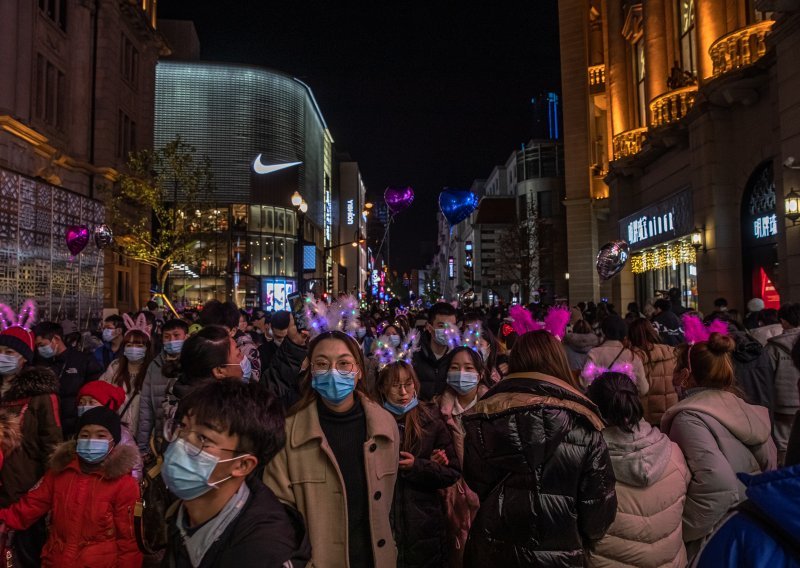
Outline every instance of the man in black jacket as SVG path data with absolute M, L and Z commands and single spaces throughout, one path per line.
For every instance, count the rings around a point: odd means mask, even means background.
M 430 308 L 426 325 L 420 340 L 420 349 L 414 353 L 412 363 L 420 382 L 419 400 L 429 401 L 435 396 L 442 393 L 446 387 L 447 369 L 443 364 L 448 350 L 448 343 L 445 331 L 448 326 L 455 326 L 457 319 L 456 309 L 451 304 L 440 302 L 435 304 Z
M 53 322 L 42 322 L 34 328 L 37 350 L 35 360 L 35 364 L 47 367 L 53 371 L 58 378 L 59 388 L 59 399 L 61 427 L 64 439 L 69 439 L 75 434 L 78 417 L 77 412 L 77 393 L 85 383 L 98 379 L 103 371 L 98 361 L 89 353 L 84 353 L 66 345 L 63 338 L 64 334 L 61 326 Z
M 288 316 L 288 322 L 285 330 L 278 330 L 274 341 L 279 341 L 279 345 L 271 357 L 269 367 L 263 370 L 261 383 L 262 387 L 268 390 L 280 400 L 283 406 L 287 411 L 300 397 L 300 390 L 299 383 L 302 364 L 307 355 L 307 346 L 308 332 L 298 330 L 292 315 L 287 312 L 283 312 Z
M 683 328 L 680 319 L 672 310 L 672 305 L 668 299 L 657 299 L 654 305 L 655 311 L 652 322 L 659 334 L 663 343 L 672 346 L 680 345 L 684 340 Z
M 285 444 L 284 416 L 278 401 L 274 397 L 261 393 L 257 384 L 245 384 L 239 381 L 208 381 L 181 400 L 181 422 L 173 442 L 165 454 L 162 475 L 167 486 L 181 500 L 170 511 L 168 545 L 162 565 L 177 568 L 230 568 L 248 566 L 274 568 L 305 566 L 310 561 L 311 549 L 302 518 L 296 510 L 283 505 L 254 472 L 273 458 Z M 195 457 L 200 451 L 217 459 L 216 464 L 210 469 L 203 467 L 207 461 Z

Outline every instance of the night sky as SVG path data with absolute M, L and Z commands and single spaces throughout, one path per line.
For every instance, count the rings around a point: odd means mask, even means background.
M 401 270 L 425 267 L 434 248 L 423 241 L 435 241 L 437 197 L 444 186 L 468 188 L 474 179 L 487 177 L 494 166 L 505 162 L 509 154 L 532 136 L 531 97 L 545 90 L 559 90 L 560 73 L 556 0 L 535 0 L 458 5 L 448 10 L 444 2 L 413 3 L 390 7 L 386 3 L 312 2 L 300 0 L 279 2 L 163 0 L 159 3 L 159 18 L 193 19 L 200 39 L 203 59 L 258 64 L 286 72 L 306 82 L 313 90 L 340 152 L 347 152 L 359 165 L 371 199 L 381 199 L 387 185 L 412 185 L 417 196 L 412 208 L 398 216 L 392 230 L 391 265 Z

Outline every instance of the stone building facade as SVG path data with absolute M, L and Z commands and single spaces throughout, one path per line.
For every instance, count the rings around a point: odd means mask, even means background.
M 624 1 L 568 0 L 559 2 L 566 158 L 566 198 L 571 302 L 607 297 L 622 308 L 630 300 L 645 303 L 672 287 L 680 288 L 684 304 L 708 312 L 718 296 L 741 310 L 750 297 L 761 297 L 770 305 L 800 298 L 800 229 L 785 215 L 786 197 L 800 185 L 800 170 L 785 166 L 800 155 L 800 3 L 796 0 L 759 1 L 731 0 L 670 0 Z M 632 257 L 623 273 L 607 282 L 601 282 L 594 269 L 594 256 L 604 242 L 621 238 L 629 243 Z
M 168 49 L 156 29 L 156 0 L 8 0 L 0 3 L 0 112 L 0 168 L 61 191 L 102 202 L 107 199 L 130 151 L 153 147 L 155 67 L 158 57 Z M 136 309 L 149 298 L 150 271 L 107 252 L 101 273 L 104 305 L 125 311 Z M 63 235 L 54 235 L 53 246 L 63 248 Z M 30 251 L 20 250 L 18 255 L 25 256 Z

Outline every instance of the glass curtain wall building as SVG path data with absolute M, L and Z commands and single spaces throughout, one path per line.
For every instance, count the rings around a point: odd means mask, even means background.
M 216 189 L 205 210 L 185 213 L 198 219 L 194 227 L 198 234 L 198 262 L 192 266 L 181 266 L 171 282 L 170 295 L 180 303 L 198 303 L 212 298 L 233 300 L 242 306 L 282 309 L 287 293 L 299 289 L 302 280 L 325 279 L 325 261 L 317 262 L 316 270 L 298 276 L 295 266 L 297 240 L 300 235 L 307 244 L 316 246 L 320 257 L 330 238 L 332 218 L 326 211 L 326 192 L 331 180 L 330 159 L 332 139 L 310 88 L 300 81 L 282 73 L 258 67 L 207 62 L 166 60 L 159 62 L 156 72 L 156 120 L 155 145 L 160 148 L 179 135 L 211 160 Z M 289 199 L 296 190 L 309 205 L 302 225 Z

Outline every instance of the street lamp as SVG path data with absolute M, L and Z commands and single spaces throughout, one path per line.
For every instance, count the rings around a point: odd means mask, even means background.
M 300 193 L 296 190 L 290 198 L 291 203 L 296 210 L 297 228 L 294 264 L 297 283 L 297 291 L 301 293 L 305 293 L 304 286 L 303 272 L 304 232 L 304 223 L 305 215 L 308 210 L 308 205 Z
M 702 248 L 705 253 L 704 238 L 704 228 L 696 228 L 691 234 L 691 244 L 697 252 Z

